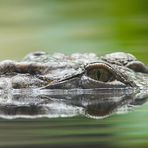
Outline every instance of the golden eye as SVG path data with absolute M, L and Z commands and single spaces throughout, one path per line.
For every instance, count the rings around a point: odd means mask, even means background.
M 106 66 L 99 65 L 95 66 L 91 66 L 85 70 L 87 70 L 87 76 L 95 80 L 103 82 L 110 82 L 114 80 L 115 79 L 113 74 L 111 73 L 113 72 L 108 71 L 110 70 L 105 67 Z

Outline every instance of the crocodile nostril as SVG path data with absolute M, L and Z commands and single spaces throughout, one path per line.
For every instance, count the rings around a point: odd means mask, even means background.
M 33 55 L 36 56 L 41 56 L 46 54 L 46 52 L 34 52 Z

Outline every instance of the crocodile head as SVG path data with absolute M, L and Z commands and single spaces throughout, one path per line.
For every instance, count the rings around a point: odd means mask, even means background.
M 106 88 L 125 88 L 129 87 L 140 88 L 148 86 L 147 82 L 148 78 L 148 69 L 142 62 L 137 60 L 133 55 L 126 53 L 119 52 L 108 54 L 99 58 L 94 54 L 74 54 L 70 56 L 66 56 L 62 54 L 55 54 L 51 56 L 44 52 L 36 52 L 30 54 L 25 57 L 22 61 L 18 62 L 8 60 L 0 62 L 0 88 L 5 90 L 10 89 L 34 88 L 45 89 L 83 89 Z
M 129 109 L 130 106 L 142 104 L 147 101 L 147 95 L 148 79 L 148 68 L 141 62 L 136 59 L 133 55 L 121 52 L 108 54 L 99 58 L 94 54 L 74 54 L 70 56 L 66 56 L 62 54 L 55 54 L 51 56 L 44 52 L 36 52 L 28 55 L 21 61 L 19 62 L 8 60 L 0 62 L 0 117 L 8 118 L 21 117 L 57 117 L 62 116 L 67 117 L 75 115 L 83 115 L 91 117 L 105 117 L 113 113 L 125 111 L 125 109 Z

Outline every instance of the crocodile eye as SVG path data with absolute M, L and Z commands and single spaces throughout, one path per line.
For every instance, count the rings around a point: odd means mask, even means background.
M 103 82 L 110 82 L 114 80 L 115 79 L 113 74 L 106 65 L 102 64 L 93 64 L 95 65 L 91 65 L 87 67 L 86 68 L 87 72 L 87 76 L 91 78 L 92 79 Z

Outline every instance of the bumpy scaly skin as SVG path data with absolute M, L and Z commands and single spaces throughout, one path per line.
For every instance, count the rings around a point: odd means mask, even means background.
M 125 53 L 120 52 L 108 54 L 99 58 L 94 53 L 86 54 L 72 54 L 71 56 L 67 56 L 63 54 L 55 54 L 51 56 L 44 52 L 36 52 L 28 55 L 21 61 L 17 62 L 9 60 L 0 62 L 0 88 L 3 89 L 13 88 L 14 89 L 29 88 L 64 89 L 69 89 L 78 88 L 85 89 L 90 88 L 97 88 L 104 87 L 102 88 L 116 87 L 114 88 L 121 87 L 147 87 L 148 69 L 144 64 L 136 59 L 133 55 Z M 91 79 L 87 75 L 87 68 L 91 65 L 100 65 L 109 68 L 116 77 L 117 81 L 109 82 L 98 82 Z

